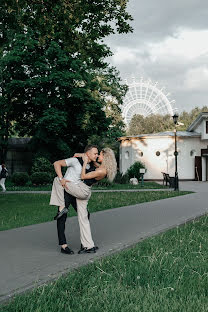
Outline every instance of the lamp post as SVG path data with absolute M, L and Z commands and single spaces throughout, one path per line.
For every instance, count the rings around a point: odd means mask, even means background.
M 178 117 L 179 117 L 177 113 L 176 113 L 171 117 L 173 117 L 173 121 L 175 125 L 174 134 L 175 132 L 175 153 L 174 151 L 175 159 L 175 179 L 174 188 L 175 192 L 177 190 L 179 190 L 178 176 L 177 163 L 177 158 L 178 154 L 177 149 L 177 131 L 176 126 L 178 121 Z

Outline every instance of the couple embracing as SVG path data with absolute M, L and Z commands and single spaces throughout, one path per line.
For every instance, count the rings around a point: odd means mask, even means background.
M 65 234 L 65 224 L 67 216 L 68 208 L 71 204 L 77 212 L 80 231 L 81 248 L 78 253 L 80 254 L 91 253 L 95 253 L 98 248 L 94 244 L 91 233 L 89 218 L 89 214 L 87 207 L 91 194 L 91 186 L 100 180 L 106 177 L 109 181 L 113 181 L 117 171 L 117 165 L 114 153 L 110 148 L 103 148 L 98 156 L 98 149 L 96 145 L 87 145 L 83 154 L 76 154 L 71 158 L 55 161 L 54 166 L 57 176 L 54 180 L 51 194 L 50 205 L 58 206 L 58 210 L 57 214 L 54 218 L 57 222 L 57 228 L 59 243 L 61 246 L 61 252 L 67 254 L 74 254 L 73 250 L 67 245 Z M 62 167 L 67 167 L 67 170 L 63 178 L 62 171 Z

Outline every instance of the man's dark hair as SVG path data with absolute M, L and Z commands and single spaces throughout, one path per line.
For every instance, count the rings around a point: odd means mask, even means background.
M 99 148 L 95 145 L 90 144 L 86 146 L 84 150 L 84 154 L 85 153 L 93 148 L 97 148 L 97 149 Z

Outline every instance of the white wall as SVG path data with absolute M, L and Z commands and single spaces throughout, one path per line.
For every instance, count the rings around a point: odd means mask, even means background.
M 170 174 L 170 176 L 174 176 L 175 170 L 175 155 L 174 157 L 175 144 L 174 137 L 156 137 L 149 137 L 137 139 L 133 139 L 128 141 L 121 142 L 120 149 L 120 172 L 125 173 L 130 166 L 136 161 L 140 161 L 144 163 L 147 171 L 144 177 L 146 179 L 161 179 L 162 177 L 161 172 L 165 172 Z M 201 156 L 201 148 L 207 148 L 208 140 L 201 141 L 199 137 L 194 138 L 190 137 L 177 137 L 178 157 L 178 173 L 180 179 L 194 179 L 195 175 L 195 156 Z M 156 151 L 160 152 L 160 156 L 156 156 Z M 191 157 L 190 152 L 193 151 L 193 155 Z M 141 151 L 144 154 L 141 157 Z
M 206 121 L 208 121 L 208 119 L 203 119 L 201 122 L 194 130 L 195 131 L 201 134 L 201 140 L 208 140 L 208 133 L 206 133 Z

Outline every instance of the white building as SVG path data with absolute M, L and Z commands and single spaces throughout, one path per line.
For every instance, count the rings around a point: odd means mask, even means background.
M 175 172 L 175 158 L 174 154 L 175 150 L 175 132 L 160 132 L 162 133 L 147 134 L 143 134 L 135 136 L 127 136 L 119 138 L 120 144 L 120 172 L 125 173 L 130 166 L 136 161 L 141 161 L 145 166 L 147 170 L 144 176 L 145 179 L 162 179 L 162 172 L 168 173 L 170 176 L 174 176 Z M 199 114 L 199 115 L 196 119 L 189 127 L 186 131 L 177 131 L 177 147 L 178 155 L 177 159 L 178 165 L 178 173 L 179 179 L 207 181 L 208 179 L 208 112 Z

